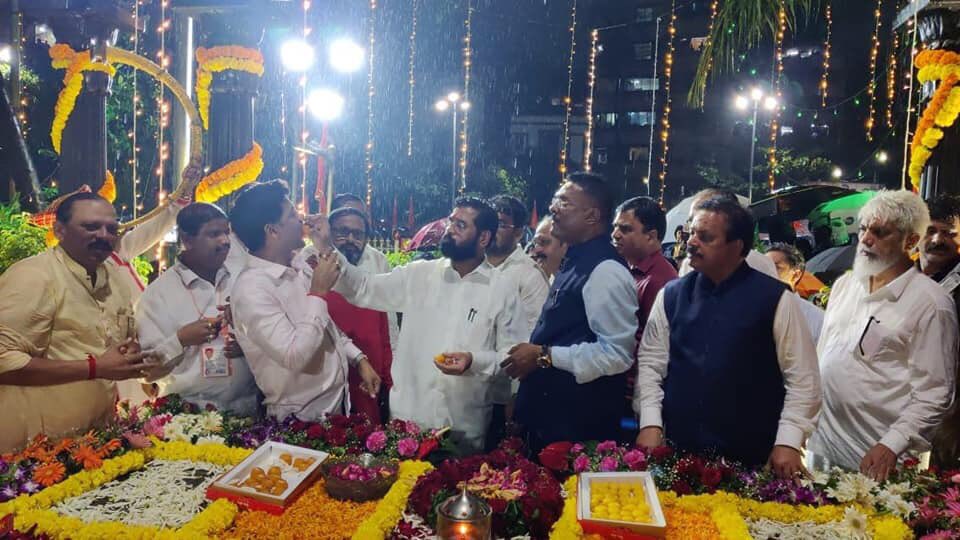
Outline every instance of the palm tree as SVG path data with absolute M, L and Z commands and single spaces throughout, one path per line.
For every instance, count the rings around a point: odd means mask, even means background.
M 780 29 L 779 13 L 782 8 L 785 12 L 787 29 L 794 31 L 819 10 L 820 6 L 826 0 L 719 0 L 719 7 L 713 27 L 708 39 L 704 45 L 693 84 L 688 94 L 688 102 L 698 106 L 702 101 L 708 81 L 725 74 L 734 72 L 739 55 L 756 46 L 763 40 L 774 37 Z

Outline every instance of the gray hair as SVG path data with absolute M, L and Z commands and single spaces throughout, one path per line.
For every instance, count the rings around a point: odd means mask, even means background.
M 865 226 L 877 223 L 890 225 L 906 236 L 912 233 L 923 235 L 930 221 L 928 208 L 921 198 L 915 193 L 905 190 L 880 190 L 876 196 L 865 204 L 861 209 L 858 216 L 860 223 Z

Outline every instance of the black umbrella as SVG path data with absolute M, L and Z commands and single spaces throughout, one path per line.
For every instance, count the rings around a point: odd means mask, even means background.
M 843 246 L 829 248 L 818 254 L 809 260 L 806 264 L 806 270 L 812 273 L 826 283 L 830 283 L 837 277 L 852 268 L 856 252 L 857 244 L 851 244 Z

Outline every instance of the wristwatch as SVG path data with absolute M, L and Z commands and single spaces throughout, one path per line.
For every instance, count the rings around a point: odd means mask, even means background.
M 350 362 L 351 367 L 359 367 L 359 366 L 363 360 L 369 360 L 367 355 L 363 353 L 361 353 L 361 354 L 354 358 L 352 362 Z
M 541 346 L 541 352 L 537 359 L 537 363 L 538 367 L 544 369 L 552 367 L 553 363 L 551 354 L 549 346 Z

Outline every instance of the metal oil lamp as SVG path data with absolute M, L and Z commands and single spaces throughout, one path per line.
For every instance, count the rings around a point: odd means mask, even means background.
M 492 511 L 489 505 L 481 499 L 470 493 L 464 488 L 460 494 L 449 498 L 440 505 L 438 509 L 437 536 L 442 540 L 490 540 L 492 536 Z

